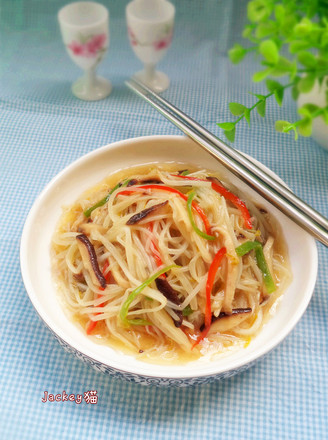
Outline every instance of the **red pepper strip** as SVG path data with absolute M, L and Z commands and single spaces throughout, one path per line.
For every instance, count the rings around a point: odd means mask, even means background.
M 106 273 L 109 265 L 109 263 L 107 259 L 104 265 L 102 271 L 108 285 L 109 281 L 110 282 L 111 273 L 110 271 Z M 88 324 L 87 325 L 86 332 L 89 336 L 97 325 L 97 321 L 89 320 Z M 98 307 L 102 307 L 105 305 L 105 301 L 104 303 L 99 304 Z M 102 298 L 102 295 L 98 293 L 97 298 L 98 300 L 101 296 Z M 105 290 L 104 288 L 100 287 L 100 290 Z M 99 312 L 95 314 L 95 316 L 100 314 L 100 312 Z
M 206 287 L 206 295 L 205 318 L 205 328 L 201 333 L 197 340 L 194 344 L 192 348 L 198 344 L 201 340 L 205 338 L 210 328 L 211 324 L 212 317 L 211 304 L 211 294 L 215 279 L 215 277 L 222 260 L 226 253 L 226 248 L 222 247 L 216 254 L 210 266 L 207 278 Z
M 244 202 L 240 199 L 234 194 L 225 188 L 221 185 L 215 182 L 211 182 L 212 189 L 213 189 L 220 194 L 226 199 L 236 206 L 240 211 L 244 220 L 247 229 L 252 229 L 252 225 L 251 218 L 250 214 Z M 201 179 L 193 177 L 180 175 L 172 175 L 172 176 L 189 180 L 202 181 L 207 182 L 209 181 L 205 179 Z
M 244 202 L 238 198 L 235 194 L 232 193 L 222 186 L 217 183 L 213 182 L 212 183 L 212 188 L 217 192 L 221 194 L 225 199 L 229 200 L 233 204 L 239 209 L 241 213 L 245 223 L 245 227 L 248 229 L 252 229 L 252 225 L 251 218 L 250 214 Z
M 154 239 L 151 239 L 151 245 L 150 247 L 154 257 L 157 267 L 161 267 L 163 264 L 158 246 Z M 148 229 L 152 234 L 153 230 L 153 222 L 150 222 L 147 226 Z M 166 274 L 165 273 L 158 278 L 166 278 Z
M 153 254 L 153 256 L 156 262 L 156 265 L 159 267 L 163 265 L 163 262 L 161 258 L 160 252 L 156 243 L 154 239 L 151 239 L 151 250 Z M 150 222 L 147 226 L 148 229 L 152 234 L 153 230 L 153 222 Z
M 141 191 L 149 189 L 170 192 L 178 195 L 182 198 L 187 202 L 188 198 L 187 196 L 176 189 L 171 187 L 160 185 L 145 185 L 134 188 L 132 187 L 121 191 L 116 194 L 119 195 L 127 195 L 133 192 Z M 211 229 L 209 221 L 205 213 L 201 207 L 193 200 L 192 205 L 193 209 L 198 213 L 202 220 L 204 224 L 207 234 L 211 236 Z M 182 176 L 185 177 L 187 176 Z

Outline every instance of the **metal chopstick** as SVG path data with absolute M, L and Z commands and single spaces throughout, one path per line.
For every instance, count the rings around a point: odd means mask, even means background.
M 174 113 L 180 118 L 199 131 L 199 133 L 205 137 L 220 149 L 221 149 L 232 158 L 237 160 L 249 170 L 266 183 L 273 187 L 275 190 L 288 200 L 298 205 L 303 210 L 313 217 L 317 223 L 322 225 L 324 228 L 328 229 L 328 220 L 300 199 L 291 191 L 286 187 L 282 187 L 281 183 L 258 166 L 236 150 L 226 144 L 187 115 L 172 104 L 141 83 L 132 79 L 133 82 L 140 87 L 144 88 L 145 91 L 164 105 L 173 113 Z
M 169 102 L 138 81 L 131 79 L 126 82 L 127 86 L 144 99 L 187 135 L 199 144 L 234 174 L 250 186 L 291 219 L 326 246 L 328 246 L 328 220 L 299 198 L 277 180 L 268 174 L 236 150 L 230 147 Z

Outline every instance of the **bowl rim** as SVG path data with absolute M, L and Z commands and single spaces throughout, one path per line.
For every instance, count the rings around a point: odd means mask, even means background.
M 141 367 L 123 368 L 123 362 L 119 365 L 115 362 L 109 362 L 92 355 L 82 348 L 79 343 L 72 338 L 69 334 L 64 334 L 58 326 L 49 323 L 49 318 L 34 290 L 33 284 L 29 274 L 26 256 L 28 238 L 34 216 L 49 190 L 64 176 L 80 166 L 89 160 L 113 148 L 121 148 L 128 143 L 132 143 L 153 140 L 180 141 L 185 140 L 192 141 L 188 138 L 180 135 L 151 135 L 129 138 L 111 143 L 91 151 L 81 156 L 66 166 L 50 180 L 36 198 L 27 215 L 23 229 L 20 242 L 20 260 L 21 274 L 26 291 L 33 306 L 37 313 L 44 323 L 54 334 L 59 339 L 90 360 L 103 365 L 108 368 L 113 369 L 123 374 L 133 374 L 144 378 L 161 379 L 180 379 L 203 378 L 217 376 L 227 372 L 240 369 L 248 364 L 251 364 L 262 357 L 267 354 L 283 341 L 294 328 L 302 317 L 312 297 L 317 277 L 318 263 L 318 255 L 316 243 L 313 237 L 304 231 L 305 237 L 307 237 L 312 265 L 310 266 L 311 270 L 308 275 L 305 290 L 307 293 L 298 305 L 298 313 L 292 317 L 284 327 L 282 334 L 265 344 L 262 348 L 250 353 L 246 356 L 235 359 L 232 365 L 228 365 L 222 368 L 218 368 L 218 363 L 216 370 L 206 371 L 198 371 L 194 369 L 187 370 L 180 374 L 170 373 L 169 367 L 167 373 L 162 371 L 160 375 L 156 374 L 156 367 L 161 364 L 156 364 L 143 363 L 147 365 L 153 365 L 153 370 L 142 371 L 142 363 L 140 363 Z M 252 158 L 255 161 L 262 167 L 284 183 L 281 178 L 263 164 Z

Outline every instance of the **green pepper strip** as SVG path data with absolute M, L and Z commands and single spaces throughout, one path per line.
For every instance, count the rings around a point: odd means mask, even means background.
M 191 305 L 188 305 L 183 309 L 182 314 L 184 316 L 188 316 L 192 314 L 193 312 L 193 311 L 190 306 Z
M 150 322 L 143 319 L 127 319 L 128 312 L 130 306 L 133 301 L 142 290 L 153 282 L 157 278 L 162 275 L 166 272 L 173 268 L 176 268 L 180 266 L 174 265 L 167 266 L 158 271 L 145 281 L 139 286 L 131 292 L 126 300 L 123 304 L 121 308 L 119 316 L 123 323 L 130 325 L 130 324 L 135 325 L 153 325 Z
M 86 210 L 84 212 L 85 217 L 90 217 L 91 213 L 96 209 L 106 204 L 113 192 L 119 188 L 119 187 L 123 187 L 127 186 L 127 185 L 131 179 L 127 179 L 121 186 L 120 183 L 119 183 L 112 188 L 108 194 L 104 198 L 99 201 L 94 205 Z
M 205 239 L 210 240 L 212 241 L 216 239 L 216 237 L 211 235 L 209 235 L 201 231 L 196 225 L 193 217 L 192 210 L 192 202 L 195 195 L 195 193 L 194 191 L 190 193 L 187 200 L 187 208 L 190 221 L 193 228 L 198 235 Z
M 276 287 L 268 266 L 266 262 L 261 243 L 254 241 L 247 241 L 239 246 L 235 249 L 238 256 L 243 256 L 249 252 L 254 249 L 257 262 L 257 264 L 262 273 L 265 286 L 268 293 L 273 293 L 276 289 Z

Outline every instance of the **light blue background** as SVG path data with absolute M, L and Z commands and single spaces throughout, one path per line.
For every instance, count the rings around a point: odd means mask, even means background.
M 125 88 L 123 80 L 142 67 L 131 51 L 126 35 L 124 12 L 126 2 L 104 1 L 111 13 L 111 48 L 98 72 L 111 79 L 114 89 L 109 99 L 94 103 L 81 102 L 71 96 L 70 85 L 81 73 L 67 56 L 61 41 L 56 19 L 57 10 L 66 2 L 51 0 L 0 0 L 0 149 L 1 153 L 0 234 L 0 439 L 15 439 L 223 439 L 327 439 L 327 396 L 328 346 L 327 342 L 328 292 L 327 286 L 328 250 L 319 244 L 319 274 L 314 296 L 305 314 L 295 329 L 280 346 L 249 370 L 225 381 L 183 389 L 162 389 L 129 384 L 98 373 L 63 350 L 37 316 L 28 298 L 21 279 L 19 263 L 19 242 L 26 215 L 43 187 L 64 167 L 85 153 L 116 140 L 142 135 L 179 133 L 172 125 Z M 175 34 L 172 46 L 160 67 L 170 76 L 172 83 L 165 96 L 216 134 L 221 134 L 215 122 L 229 120 L 228 102 L 233 101 L 254 102 L 248 91 L 265 92 L 264 86 L 251 84 L 251 76 L 258 66 L 252 59 L 232 67 L 226 56 L 227 49 L 235 42 L 241 42 L 241 30 L 246 20 L 245 1 L 193 0 L 175 1 L 177 10 Z M 288 95 L 282 109 L 270 101 L 266 120 L 254 115 L 251 129 L 242 122 L 238 127 L 236 146 L 264 163 L 284 179 L 297 194 L 328 217 L 328 154 L 311 139 L 301 138 L 296 144 L 291 137 L 276 133 L 273 128 L 275 119 L 293 119 L 297 117 L 295 104 Z M 44 392 L 81 394 L 91 389 L 98 391 L 98 405 L 40 402 Z

